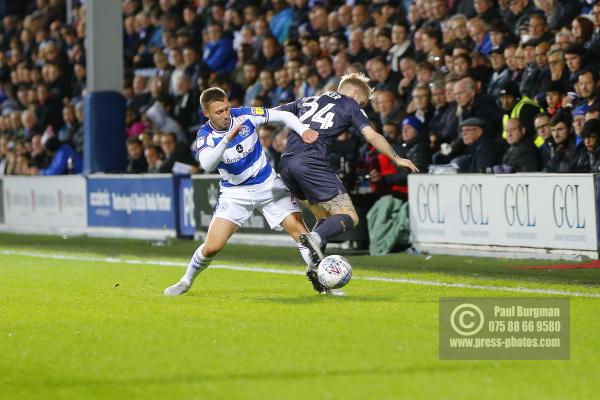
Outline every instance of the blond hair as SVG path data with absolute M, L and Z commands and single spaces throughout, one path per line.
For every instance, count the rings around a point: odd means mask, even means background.
M 374 89 L 370 86 L 369 82 L 369 78 L 362 73 L 353 72 L 342 76 L 340 82 L 338 86 L 338 91 L 341 91 L 344 87 L 349 85 L 359 90 L 362 97 L 366 100 L 370 100 L 373 96 Z

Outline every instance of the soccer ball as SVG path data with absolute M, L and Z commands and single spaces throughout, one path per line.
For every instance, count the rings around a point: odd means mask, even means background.
M 349 262 L 345 257 L 338 255 L 331 255 L 324 258 L 319 264 L 317 272 L 319 282 L 329 289 L 339 289 L 346 285 L 352 277 L 352 268 Z

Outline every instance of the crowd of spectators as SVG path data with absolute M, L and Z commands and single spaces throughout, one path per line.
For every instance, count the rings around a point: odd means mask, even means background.
M 198 102 L 200 91 L 216 85 L 228 93 L 232 105 L 275 107 L 298 98 L 335 90 L 340 77 L 349 72 L 365 72 L 376 90 L 366 111 L 378 131 L 383 133 L 401 156 L 409 158 L 424 172 L 437 165 L 463 172 L 501 173 L 522 172 L 600 172 L 600 99 L 598 70 L 600 65 L 600 3 L 589 0 L 346 0 L 193 0 L 123 0 L 123 12 L 126 115 L 127 173 L 168 172 L 185 164 L 191 173 L 200 172 L 195 160 L 194 141 L 198 127 L 206 121 Z M 83 97 L 86 93 L 85 34 L 85 2 L 74 1 L 71 24 L 66 23 L 65 0 L 0 1 L 1 22 L 0 37 L 0 174 L 32 174 L 77 173 L 81 168 L 83 141 Z M 376 192 L 405 190 L 406 175 L 370 147 L 353 131 L 341 135 L 332 150 L 331 163 L 351 190 L 361 181 Z M 272 165 L 276 166 L 288 133 L 278 126 L 265 125 L 258 132 Z

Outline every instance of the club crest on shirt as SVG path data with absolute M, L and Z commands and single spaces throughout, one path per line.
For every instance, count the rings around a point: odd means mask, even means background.
M 259 116 L 265 115 L 265 109 L 262 107 L 252 107 L 251 109 L 251 113 L 254 115 Z
M 251 132 L 251 130 L 248 126 L 244 125 L 243 125 L 239 133 L 239 135 L 243 137 L 247 137 Z

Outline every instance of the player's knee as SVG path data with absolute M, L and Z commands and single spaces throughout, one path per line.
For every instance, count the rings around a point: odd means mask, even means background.
M 222 250 L 223 246 L 224 245 L 212 243 L 206 243 L 206 241 L 203 245 L 202 249 L 202 253 L 204 257 L 211 258 L 215 256 Z
M 351 218 L 353 223 L 353 227 L 357 226 L 359 222 L 359 218 L 357 214 L 358 213 L 350 213 L 349 215 Z

